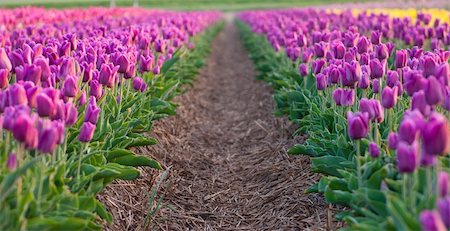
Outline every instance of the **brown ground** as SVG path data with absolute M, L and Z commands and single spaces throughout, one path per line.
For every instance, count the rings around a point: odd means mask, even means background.
M 176 116 L 157 122 L 151 135 L 157 138 L 161 143 L 139 151 L 152 156 L 166 166 L 170 166 L 169 187 L 168 192 L 163 198 L 163 206 L 158 215 L 150 219 L 150 227 L 143 226 L 148 207 L 148 195 L 154 186 L 157 173 L 151 170 L 143 170 L 143 177 L 133 182 L 119 182 L 108 187 L 100 198 L 114 214 L 115 223 L 108 226 L 108 230 L 255 230 L 323 230 L 341 225 L 330 219 L 335 213 L 329 209 L 320 195 L 303 193 L 305 189 L 318 179 L 318 175 L 310 173 L 308 157 L 286 155 L 286 150 L 295 143 L 301 142 L 302 138 L 298 136 L 295 141 L 291 135 L 295 128 L 283 118 L 277 118 L 272 115 L 274 106 L 271 88 L 254 78 L 255 72 L 245 50 L 240 42 L 237 30 L 232 24 L 228 24 L 215 41 L 211 56 L 193 88 L 176 100 L 180 105 Z

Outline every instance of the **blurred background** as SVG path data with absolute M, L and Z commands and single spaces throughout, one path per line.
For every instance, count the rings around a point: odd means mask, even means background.
M 53 8 L 80 7 L 100 6 L 107 7 L 111 6 L 124 7 L 129 7 L 134 6 L 178 10 L 211 10 L 236 11 L 250 9 L 283 8 L 300 7 L 315 6 L 345 8 L 353 7 L 366 8 L 377 8 L 386 7 L 405 8 L 409 7 L 418 8 L 424 7 L 428 8 L 435 7 L 450 9 L 450 0 L 0 0 L 0 8 L 11 8 L 29 5 Z
M 135 6 L 170 9 L 181 10 L 209 10 L 214 9 L 226 11 L 232 11 L 248 9 L 279 8 L 319 5 L 336 4 L 347 2 L 361 3 L 369 1 L 367 0 L 360 0 L 356 1 L 344 0 L 0 0 L 0 7 L 4 7 L 9 8 L 27 5 L 39 6 L 55 8 L 74 7 L 105 6 Z

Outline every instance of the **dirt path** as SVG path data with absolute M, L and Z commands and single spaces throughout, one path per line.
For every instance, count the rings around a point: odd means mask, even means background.
M 255 72 L 245 50 L 240 41 L 237 29 L 229 22 L 214 43 L 212 53 L 193 88 L 176 100 L 180 105 L 176 116 L 156 122 L 152 135 L 161 142 L 144 150 L 149 154 L 171 168 L 170 182 L 171 186 L 163 201 L 164 205 L 159 214 L 152 222 L 153 229 L 169 230 L 325 230 L 329 225 L 336 226 L 329 218 L 332 213 L 319 195 L 303 193 L 306 188 L 319 179 L 317 175 L 310 173 L 308 158 L 287 156 L 286 150 L 295 143 L 300 142 L 301 136 L 293 140 L 291 135 L 295 128 L 288 124 L 286 119 L 273 117 L 274 104 L 270 87 L 255 79 Z M 124 192 L 106 197 L 107 205 L 123 219 L 110 229 L 135 229 L 143 218 L 147 203 L 145 193 L 149 193 L 150 187 L 146 186 L 154 184 L 150 171 L 146 175 L 149 179 L 140 180 Z M 128 204 L 126 209 L 120 209 L 122 203 Z

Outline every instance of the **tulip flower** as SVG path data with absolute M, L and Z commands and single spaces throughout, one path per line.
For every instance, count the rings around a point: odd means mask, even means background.
M 373 142 L 372 142 L 370 143 L 369 144 L 369 153 L 371 157 L 376 158 L 380 156 L 380 150 L 377 144 Z
M 303 63 L 299 65 L 299 70 L 300 76 L 304 77 L 308 76 L 309 72 L 309 69 L 307 64 Z
M 349 135 L 351 139 L 356 140 L 363 138 L 364 138 L 368 135 L 368 131 L 369 125 L 368 126 L 369 117 L 368 113 L 362 113 L 358 112 L 354 113 L 349 112 L 347 113 L 348 127 L 348 135 Z
M 447 119 L 443 116 L 439 114 L 434 112 L 432 113 L 428 122 L 427 122 L 422 130 L 422 141 L 423 147 L 426 152 L 430 154 L 435 155 L 447 154 L 450 150 L 450 132 Z
M 38 66 L 41 72 L 40 78 L 41 76 L 41 81 L 46 81 L 50 76 L 51 72 L 48 59 L 41 57 L 39 58 L 38 58 L 34 61 L 34 65 Z
M 71 76 L 67 76 L 64 82 L 63 88 L 63 92 L 64 96 L 69 97 L 75 97 L 78 91 L 77 80 L 75 77 Z
M 390 132 L 388 136 L 388 145 L 390 149 L 396 150 L 399 142 L 399 139 L 397 134 L 393 132 Z
M 433 105 L 440 104 L 444 99 L 445 94 L 443 86 L 440 83 L 434 76 L 429 76 L 427 80 L 427 83 L 425 89 L 425 95 L 426 100 L 429 105 Z
M 427 55 L 421 59 L 421 63 L 420 64 L 423 69 L 423 73 L 425 77 L 427 77 L 431 75 L 434 75 L 438 64 L 437 63 L 434 58 L 434 57 Z
M 406 66 L 407 60 L 407 54 L 406 50 L 398 50 L 396 51 L 395 62 L 395 67 L 398 68 L 402 68 Z
M 424 89 L 427 83 L 421 72 L 417 71 L 405 71 L 404 74 L 404 87 L 409 96 L 411 96 L 416 92 L 420 90 Z
M 70 103 L 66 103 L 65 108 L 66 106 L 66 112 L 65 125 L 69 127 L 74 125 L 76 123 L 78 116 L 78 112 L 76 108 L 73 104 L 69 102 Z
M 57 77 L 61 80 L 63 80 L 68 76 L 76 76 L 76 68 L 75 59 L 71 58 L 64 58 L 62 62 L 61 67 L 59 71 L 59 76 Z
M 95 102 L 95 98 L 91 97 L 88 106 L 87 104 L 85 115 L 84 122 L 89 122 L 93 124 L 96 124 L 98 120 L 100 112 L 100 108 L 98 108 Z
M 438 175 L 437 185 L 438 187 L 438 193 L 440 197 L 445 197 L 449 195 L 450 189 L 450 178 L 449 173 L 448 173 L 444 171 L 440 171 Z
M 411 145 L 403 141 L 400 141 L 397 148 L 397 167 L 400 173 L 411 173 L 415 171 L 415 170 L 418 166 L 419 162 L 419 158 L 418 153 L 417 146 L 416 142 Z
M 377 45 L 381 43 L 381 33 L 378 31 L 373 31 L 372 30 L 370 39 L 372 43 L 372 44 Z
M 37 113 L 42 117 L 50 117 L 55 115 L 56 111 L 55 105 L 54 104 L 52 100 L 47 94 L 43 93 L 39 93 L 36 97 L 36 99 Z
M 128 57 L 123 54 L 122 54 L 118 57 L 117 61 L 117 65 L 119 66 L 118 72 L 121 73 L 125 73 L 129 71 L 130 66 L 130 62 L 128 58 Z
M 431 111 L 431 107 L 427 104 L 426 99 L 425 92 L 422 90 L 421 90 L 414 93 L 411 102 L 411 107 L 413 110 L 416 109 L 420 111 L 423 115 L 429 115 Z
M 325 64 L 325 60 L 323 59 L 318 59 L 314 61 L 313 60 L 312 65 L 313 73 L 316 74 L 320 73 L 322 69 Z
M 370 46 L 370 42 L 367 37 L 363 36 L 361 36 L 358 41 L 357 43 L 358 53 L 360 54 L 364 54 L 362 53 L 368 52 L 369 46 Z
M 352 89 L 343 89 L 342 92 L 340 102 L 342 106 L 350 106 L 354 104 L 355 100 L 355 91 Z
M 5 69 L 9 71 L 13 70 L 12 69 L 12 64 L 7 54 L 5 49 L 4 48 L 0 48 L 0 69 Z
M 14 153 L 9 153 L 8 157 L 6 161 L 6 168 L 10 171 L 14 171 L 17 167 L 17 155 Z
M 89 142 L 92 140 L 95 130 L 96 126 L 93 124 L 89 122 L 84 122 L 80 130 L 79 137 L 78 135 L 78 140 L 81 142 Z
M 425 210 L 420 213 L 420 220 L 421 226 L 423 231 L 445 231 L 447 230 L 439 213 L 435 211 Z
M 24 89 L 23 85 L 15 83 L 9 87 L 9 98 L 10 104 L 11 106 L 16 105 L 24 105 L 28 104 L 28 102 L 25 87 Z
M 389 109 L 394 107 L 396 103 L 398 94 L 398 88 L 396 87 L 391 88 L 388 86 L 386 86 L 383 90 L 381 96 L 382 100 L 382 104 L 384 108 Z
M 90 92 L 89 90 L 90 96 L 93 96 L 98 99 L 103 95 L 103 89 L 99 82 L 97 80 L 93 80 L 89 83 L 90 87 Z
M 450 229 L 450 197 L 448 196 L 444 198 L 443 198 L 438 201 L 438 210 L 441 217 L 447 229 Z
M 316 84 L 317 90 L 321 91 L 327 88 L 327 80 L 325 75 L 320 73 L 316 75 Z
M 9 71 L 6 69 L 0 69 L 0 89 L 2 89 L 6 88 L 9 84 L 9 78 L 8 80 Z
M 376 55 L 379 61 L 380 60 L 384 60 L 388 58 L 389 56 L 389 51 L 386 45 L 387 44 L 380 44 L 376 46 L 375 45 L 375 49 Z
M 47 128 L 42 131 L 40 137 L 39 135 L 39 139 L 37 147 L 38 150 L 43 153 L 49 153 L 49 154 L 53 153 L 56 147 L 57 143 L 57 130 L 51 127 L 49 128 Z
M 31 149 L 35 148 L 37 144 L 38 132 L 34 125 L 34 121 L 27 115 L 21 114 L 15 120 L 12 128 L 12 132 L 14 136 L 14 138 L 20 142 L 24 143 L 27 148 Z
M 381 62 L 377 59 L 373 59 L 369 61 L 370 71 L 370 76 L 372 79 L 376 79 L 381 78 L 384 76 L 386 68 L 386 60 L 381 61 Z
M 333 98 L 336 104 L 336 105 L 340 106 L 342 105 L 341 103 L 342 95 L 344 90 L 340 88 L 336 89 L 333 92 Z
M 398 84 L 399 82 L 399 76 L 397 72 L 395 71 L 388 71 L 387 74 L 386 82 L 387 86 L 391 87 L 392 88 Z
M 418 134 L 418 130 L 415 123 L 412 119 L 408 118 L 404 118 L 401 123 L 399 127 L 399 131 L 398 132 L 399 136 L 399 140 L 402 141 L 407 142 L 405 143 L 412 144 L 416 139 Z

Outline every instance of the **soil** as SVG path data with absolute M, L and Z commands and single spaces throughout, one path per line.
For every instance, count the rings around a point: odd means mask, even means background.
M 162 173 L 147 169 L 142 169 L 142 176 L 136 181 L 128 182 L 120 181 L 108 186 L 104 193 L 99 197 L 113 214 L 115 223 L 106 226 L 106 230 L 332 230 L 343 225 L 333 219 L 336 209 L 325 203 L 321 195 L 303 193 L 307 188 L 319 179 L 319 175 L 311 173 L 309 158 L 304 156 L 288 156 L 287 149 L 296 143 L 302 142 L 305 137 L 292 135 L 296 128 L 285 118 L 276 117 L 272 114 L 274 110 L 273 93 L 270 87 L 263 82 L 256 80 L 254 67 L 239 39 L 238 31 L 230 21 L 213 44 L 212 53 L 193 87 L 175 100 L 179 105 L 177 115 L 156 122 L 151 135 L 159 140 L 159 144 L 135 150 L 139 153 L 151 156 L 168 168 L 169 176 L 163 181 L 157 197 L 162 203 L 157 215 L 148 216 L 147 223 L 145 220 L 149 210 L 156 208 L 155 203 L 149 205 L 151 190 L 155 188 Z

